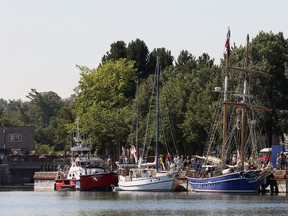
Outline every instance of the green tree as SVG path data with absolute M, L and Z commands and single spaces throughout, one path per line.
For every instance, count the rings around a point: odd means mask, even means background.
M 50 121 L 57 116 L 58 112 L 62 106 L 62 100 L 56 93 L 51 91 L 49 92 L 39 92 L 35 89 L 31 89 L 27 97 L 30 99 L 28 109 L 28 113 L 26 117 L 30 119 L 30 123 L 28 124 L 35 126 L 36 134 L 35 138 L 37 143 L 44 144 L 55 145 L 55 132 L 56 128 L 50 125 Z
M 261 125 L 265 126 L 264 128 L 264 132 L 269 138 L 269 145 L 272 145 L 272 135 L 282 136 L 283 132 L 287 133 L 287 123 L 280 119 L 286 114 L 282 110 L 287 110 L 288 106 L 288 85 L 286 75 L 287 71 L 288 49 L 288 43 L 281 32 L 277 34 L 271 32 L 269 33 L 260 32 L 252 41 L 249 45 L 248 54 L 248 67 L 256 70 L 265 72 L 271 75 L 270 77 L 254 76 L 249 76 L 248 79 L 254 83 L 256 83 L 251 91 L 255 103 L 272 108 L 272 112 L 267 112 L 261 113 Z M 239 48 L 235 47 L 231 56 L 232 64 L 243 68 L 245 64 L 245 53 L 246 47 L 239 46 Z
M 171 53 L 171 51 L 167 50 L 164 47 L 162 48 L 153 49 L 149 56 L 149 60 L 148 71 L 153 74 L 155 70 L 155 68 L 157 56 L 160 58 L 161 66 L 161 70 L 164 71 L 166 67 L 174 65 L 173 64 L 174 58 Z
M 118 148 L 127 139 L 131 125 L 131 119 L 134 115 L 134 110 L 131 109 L 131 89 L 135 89 L 135 76 L 134 62 L 123 59 L 119 59 L 118 61 L 107 61 L 101 66 L 95 69 L 89 69 L 86 67 L 78 67 L 81 71 L 81 78 L 77 90 L 78 94 L 73 105 L 75 116 L 79 116 L 82 135 L 89 137 L 95 145 L 95 149 L 99 152 L 104 153 L 103 151 L 107 148 Z
M 187 70 L 191 70 L 196 68 L 197 64 L 196 57 L 194 56 L 186 50 L 182 50 L 179 55 L 175 64 L 178 69 Z
M 217 96 L 213 91 L 214 88 L 220 84 L 221 72 L 220 68 L 214 65 L 214 59 L 211 60 L 209 55 L 204 53 L 196 60 L 191 54 L 182 52 L 180 56 L 190 56 L 184 63 L 180 64 L 177 61 L 177 69 L 180 73 L 177 74 L 176 79 L 171 79 L 171 87 L 168 89 L 178 92 L 174 96 L 171 109 L 176 108 L 176 112 L 175 119 L 178 119 L 178 127 L 181 132 L 182 151 L 201 154 L 203 150 L 208 134 L 214 113 L 215 104 L 217 103 Z M 173 95 L 172 91 L 169 95 Z
M 4 100 L 3 100 L 1 104 L 1 114 L 0 116 L 1 122 L 5 124 L 6 125 L 18 125 L 20 126 L 25 125 L 22 117 L 23 117 L 21 112 L 23 109 L 23 105 L 24 103 L 20 100 L 9 100 L 8 102 Z
M 102 58 L 102 63 L 103 63 L 108 60 L 115 60 L 115 61 L 120 59 L 121 58 L 127 58 L 127 49 L 126 45 L 124 41 L 116 41 L 110 45 L 110 52 L 106 52 L 106 53 Z
M 75 129 L 74 125 L 76 118 L 74 114 L 73 115 L 72 104 L 74 100 L 65 100 L 63 106 L 59 111 L 57 115 L 57 119 L 55 119 L 49 124 L 53 124 L 56 129 L 55 134 L 55 144 L 56 142 L 55 148 L 58 150 L 69 150 L 72 144 L 72 136 L 76 131 L 76 127 Z
M 8 102 L 2 98 L 0 100 L 0 116 L 1 118 L 7 106 Z
M 133 60 L 137 63 L 135 63 L 135 67 L 137 68 L 137 72 L 140 73 L 145 74 L 147 69 L 147 65 L 148 61 L 149 51 L 144 41 L 141 40 L 137 38 L 136 40 L 129 43 L 127 49 L 127 59 L 129 60 Z

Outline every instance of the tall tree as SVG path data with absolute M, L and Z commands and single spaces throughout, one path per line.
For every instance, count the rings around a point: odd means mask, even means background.
M 275 144 L 271 136 L 276 135 L 281 138 L 283 132 L 288 133 L 286 129 L 288 124 L 280 120 L 280 118 L 286 113 L 282 111 L 288 109 L 288 81 L 286 77 L 288 56 L 288 41 L 284 37 L 282 32 L 275 34 L 271 32 L 267 33 L 259 32 L 259 34 L 253 39 L 249 46 L 248 64 L 250 68 L 265 72 L 273 76 L 262 78 L 264 77 L 251 76 L 250 79 L 254 79 L 257 85 L 253 86 L 252 95 L 258 96 L 253 98 L 253 100 L 265 106 L 272 108 L 272 113 L 268 112 L 263 113 L 262 121 L 261 125 L 264 125 L 264 131 L 269 138 L 269 145 Z M 243 66 L 245 64 L 241 58 L 241 52 L 244 60 L 245 50 L 243 47 L 239 47 L 232 51 L 236 53 L 237 60 L 234 59 L 235 64 L 237 61 L 239 66 Z M 231 58 L 233 56 L 232 52 Z
M 145 74 L 147 69 L 147 65 L 148 61 L 149 51 L 144 41 L 141 40 L 137 38 L 136 40 L 129 43 L 127 49 L 127 59 L 129 60 L 133 60 L 136 62 L 135 67 L 137 68 L 137 72 L 140 73 Z
M 213 62 L 208 54 L 203 54 L 197 59 L 187 51 L 182 51 L 179 56 L 175 66 L 166 67 L 162 74 L 161 97 L 161 117 L 163 129 L 166 133 L 165 137 L 165 141 L 169 151 L 175 153 L 175 145 L 180 154 L 195 153 L 201 154 L 203 150 L 209 131 L 215 106 L 218 98 L 212 90 L 221 83 L 220 80 L 221 71 L 219 67 L 215 66 Z
M 23 112 L 24 103 L 20 100 L 9 100 L 8 102 L 5 100 L 1 99 L 0 102 L 0 123 L 2 123 L 6 125 L 25 125 L 25 119 L 24 121 L 22 110 Z
M 56 128 L 55 135 L 55 144 L 56 142 L 55 148 L 58 150 L 68 150 L 72 144 L 72 139 L 73 135 L 76 131 L 76 127 L 75 129 L 73 122 L 74 124 L 76 120 L 76 116 L 73 114 L 72 105 L 74 99 L 70 98 L 72 99 L 67 99 L 63 101 L 63 105 L 59 111 L 56 118 L 52 119 L 52 121 L 50 121 L 50 125 Z
M 0 100 L 0 118 L 2 116 L 7 106 L 8 102 L 2 98 Z
M 159 48 L 155 49 L 150 53 L 149 58 L 149 64 L 148 69 L 150 73 L 154 73 L 155 69 L 156 62 L 157 56 L 159 56 L 161 63 L 161 67 L 162 71 L 165 70 L 166 67 L 174 65 L 173 64 L 174 58 L 171 53 L 171 51 L 167 50 L 163 47 L 164 48 Z
M 176 67 L 180 68 L 178 69 L 185 67 L 185 68 L 190 67 L 188 68 L 192 69 L 196 68 L 197 63 L 196 61 L 196 57 L 194 56 L 186 50 L 182 50 L 179 55 L 175 63 Z
M 127 58 L 127 49 L 126 45 L 124 41 L 116 41 L 110 45 L 110 52 L 106 52 L 106 53 L 102 58 L 102 63 L 103 63 L 108 60 L 119 60 L 121 58 Z
M 36 126 L 36 142 L 42 144 L 48 144 L 53 145 L 55 140 L 54 141 L 55 135 L 55 130 L 54 126 L 52 131 L 51 127 L 50 122 L 53 117 L 56 117 L 58 113 L 62 106 L 62 100 L 56 93 L 51 91 L 47 92 L 39 92 L 35 89 L 31 89 L 31 90 L 26 97 L 30 99 L 29 103 L 29 107 L 27 116 L 29 116 L 31 122 L 30 124 Z
M 131 95 L 131 89 L 135 89 L 135 75 L 134 62 L 123 59 L 116 61 L 107 61 L 101 66 L 95 69 L 89 69 L 85 67 L 78 67 L 81 71 L 81 78 L 77 88 L 78 94 L 74 104 L 75 116 L 79 116 L 80 120 L 81 131 L 84 135 L 89 136 L 96 145 L 95 148 L 97 149 L 98 153 L 103 151 L 106 147 L 112 149 L 116 147 L 118 148 L 122 142 L 126 141 L 128 136 L 134 111 L 131 107 L 131 98 L 128 97 Z

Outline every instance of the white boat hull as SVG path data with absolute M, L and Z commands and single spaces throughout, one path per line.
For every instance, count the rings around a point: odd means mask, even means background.
M 132 178 L 129 176 L 119 176 L 119 179 L 118 186 L 120 190 L 129 191 L 172 191 L 176 189 L 177 183 L 177 178 L 173 175 L 167 175 L 167 173 L 156 173 L 158 174 L 154 177 L 146 177 Z

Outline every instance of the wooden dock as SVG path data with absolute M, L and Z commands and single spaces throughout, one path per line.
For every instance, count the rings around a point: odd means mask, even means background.
M 276 180 L 278 188 L 278 192 L 280 193 L 288 193 L 288 179 L 287 170 L 277 170 L 275 169 L 273 173 L 274 177 L 274 180 Z M 277 191 L 274 189 L 275 190 L 271 190 L 271 193 L 277 193 Z

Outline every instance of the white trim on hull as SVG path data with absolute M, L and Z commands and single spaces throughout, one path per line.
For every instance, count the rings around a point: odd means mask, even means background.
M 216 193 L 240 193 L 238 194 L 243 193 L 257 193 L 257 190 L 202 190 L 198 189 L 200 190 L 196 190 L 192 189 L 196 192 L 201 192 Z
M 214 184 L 226 182 L 239 181 L 239 178 L 234 178 L 232 179 L 227 179 L 223 180 L 215 181 L 212 182 L 212 181 L 200 183 L 201 182 L 194 183 L 190 183 L 192 184 L 205 185 L 210 184 Z M 257 178 L 250 179 L 250 180 L 247 178 L 243 178 L 243 180 L 247 180 L 247 182 L 252 182 L 258 180 Z M 192 178 L 190 179 L 194 179 L 196 178 Z

